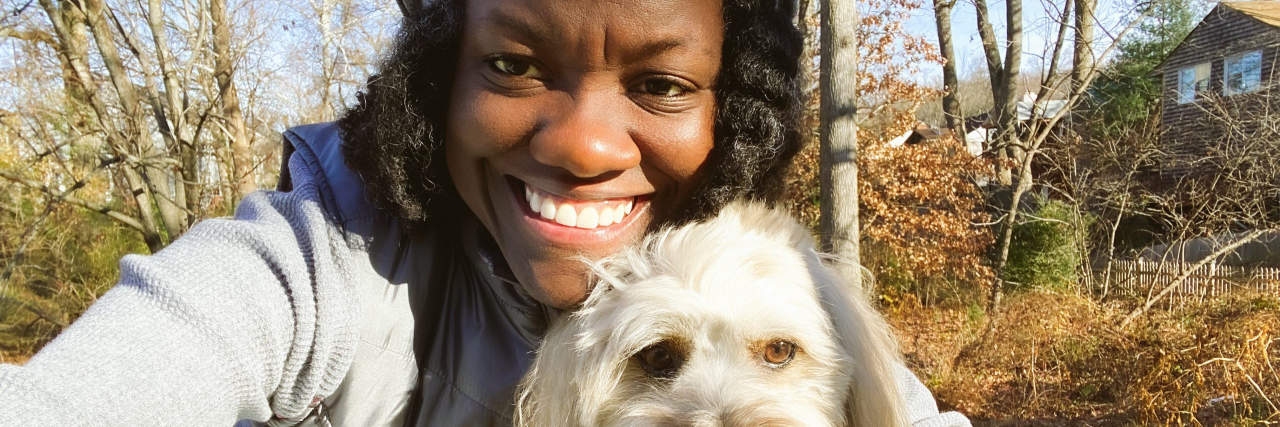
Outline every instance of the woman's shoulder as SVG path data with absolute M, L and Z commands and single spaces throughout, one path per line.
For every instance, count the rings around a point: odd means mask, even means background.
M 355 221 L 368 219 L 379 214 L 368 202 L 362 179 L 348 167 L 344 158 L 342 133 L 336 121 L 292 127 L 283 133 L 283 159 L 278 191 L 293 191 L 306 187 L 315 192 L 324 209 L 337 224 L 345 228 Z

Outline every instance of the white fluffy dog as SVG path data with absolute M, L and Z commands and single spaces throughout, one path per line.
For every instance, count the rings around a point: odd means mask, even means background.
M 592 264 L 598 283 L 580 309 L 553 322 L 531 368 L 518 389 L 516 414 L 518 426 L 664 425 L 699 426 L 893 426 L 906 424 L 905 407 L 897 388 L 898 348 L 886 324 L 858 290 L 848 289 L 815 251 L 810 232 L 786 214 L 755 203 L 737 202 L 711 220 L 655 233 L 636 247 Z

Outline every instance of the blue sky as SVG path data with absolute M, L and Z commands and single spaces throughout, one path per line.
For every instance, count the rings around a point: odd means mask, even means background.
M 1023 0 L 1023 72 L 1049 67 L 1046 56 L 1057 31 L 1057 18 L 1061 12 L 1062 0 Z M 956 52 L 959 73 L 963 76 L 977 70 L 985 70 L 985 61 L 981 48 L 981 41 L 977 32 L 975 11 L 972 0 L 958 0 L 952 16 L 952 37 Z M 1104 30 L 1119 30 L 1121 18 L 1127 15 L 1127 0 L 1099 0 L 1097 16 Z M 904 27 L 911 33 L 926 37 L 936 45 L 936 31 L 931 1 L 917 11 Z M 1005 16 L 1005 2 L 1000 0 L 988 0 L 993 27 L 997 37 L 1003 40 Z M 941 82 L 941 66 L 925 67 L 924 81 Z M 1097 33 L 1099 40 L 1098 49 L 1103 49 L 1110 41 L 1105 37 L 1109 32 L 1100 29 Z M 1063 53 L 1070 54 L 1069 46 Z

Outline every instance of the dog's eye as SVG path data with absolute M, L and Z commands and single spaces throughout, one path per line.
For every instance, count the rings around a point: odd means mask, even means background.
M 796 350 L 796 345 L 788 341 L 778 340 L 772 342 L 764 348 L 763 355 L 763 359 L 770 367 L 777 368 L 785 366 L 794 358 Z
M 637 353 L 635 357 L 643 369 L 651 376 L 657 378 L 673 378 L 684 362 L 683 356 L 678 352 L 673 343 L 668 341 L 664 341 L 649 346 Z

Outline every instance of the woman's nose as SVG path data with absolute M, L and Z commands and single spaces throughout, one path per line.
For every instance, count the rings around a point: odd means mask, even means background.
M 580 178 L 593 178 L 612 172 L 627 170 L 640 164 L 641 153 L 631 136 L 620 114 L 615 114 L 616 109 L 608 106 L 610 94 L 587 95 L 571 98 L 565 108 L 551 114 L 530 141 L 533 158 L 543 164 L 563 169 Z

